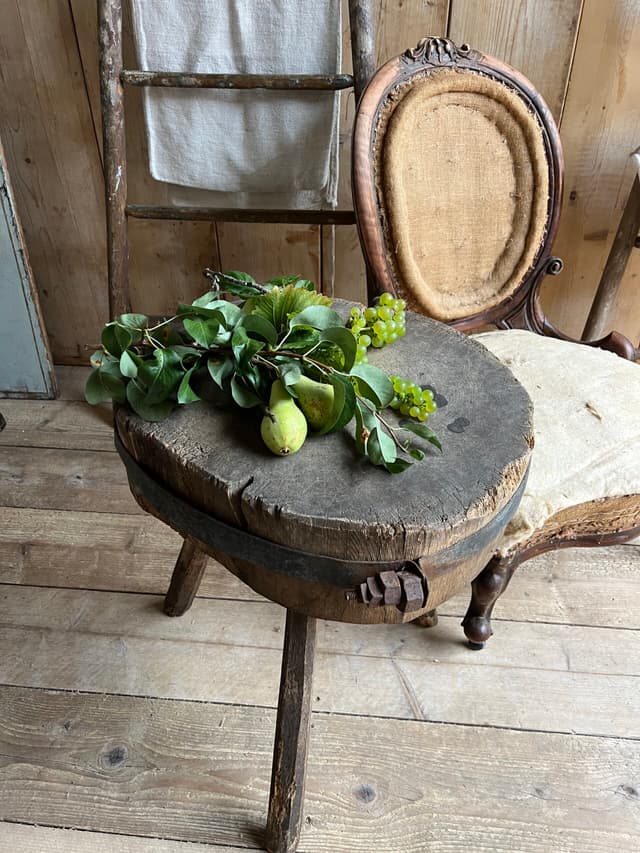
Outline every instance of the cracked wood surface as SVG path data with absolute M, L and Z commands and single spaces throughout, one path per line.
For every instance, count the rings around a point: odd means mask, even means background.
M 431 384 L 447 401 L 429 421 L 443 441 L 444 454 L 427 451 L 426 461 L 395 477 L 356 458 L 352 440 L 345 432 L 308 440 L 301 452 L 285 460 L 272 456 L 260 442 L 257 415 L 251 410 L 244 417 L 201 403 L 182 408 L 159 424 L 147 424 L 123 407 L 117 412 L 117 429 L 128 451 L 181 497 L 222 520 L 269 539 L 313 552 L 350 559 L 395 559 L 435 553 L 459 541 L 489 523 L 515 492 L 526 470 L 532 433 L 530 399 L 511 374 L 477 343 L 427 318 L 409 315 L 407 337 L 373 355 L 370 361 L 392 374 L 408 375 L 419 384 Z M 455 431 L 462 418 L 469 424 L 463 431 Z

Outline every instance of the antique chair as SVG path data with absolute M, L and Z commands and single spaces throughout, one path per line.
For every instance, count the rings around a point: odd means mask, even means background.
M 362 247 L 377 291 L 390 290 L 403 295 L 413 308 L 467 333 L 490 324 L 507 331 L 485 331 L 475 338 L 496 355 L 526 388 L 534 402 L 535 446 L 528 484 L 518 513 L 509 524 L 493 558 L 472 584 L 472 599 L 463 624 L 471 648 L 480 649 L 492 633 L 490 620 L 493 607 L 520 563 L 537 554 L 560 547 L 602 545 L 628 540 L 640 533 L 640 369 L 632 363 L 636 355 L 633 345 L 616 331 L 585 346 L 558 331 L 545 317 L 538 296 L 543 277 L 560 273 L 563 261 L 550 255 L 560 212 L 563 166 L 559 135 L 550 111 L 531 83 L 515 70 L 493 58 L 444 38 L 428 38 L 383 66 L 371 80 L 359 104 L 354 131 L 353 174 L 354 203 Z M 466 425 L 453 422 L 447 428 L 460 431 Z M 446 388 L 442 390 L 441 406 L 445 406 Z

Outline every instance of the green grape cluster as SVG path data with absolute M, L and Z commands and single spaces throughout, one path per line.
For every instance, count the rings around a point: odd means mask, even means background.
M 390 376 L 394 391 L 394 396 L 389 405 L 393 409 L 398 411 L 401 415 L 410 417 L 422 422 L 426 421 L 431 413 L 437 409 L 432 391 L 428 389 L 423 389 L 419 386 L 398 376 Z
M 391 293 L 385 292 L 380 297 L 376 304 L 365 309 L 357 307 L 352 308 L 348 325 L 357 340 L 357 348 L 356 363 L 367 363 L 367 352 L 370 346 L 380 348 L 389 343 L 393 342 L 406 334 L 405 317 L 406 302 L 402 299 L 396 299 Z

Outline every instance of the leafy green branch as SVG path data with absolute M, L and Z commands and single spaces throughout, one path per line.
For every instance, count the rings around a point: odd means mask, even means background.
M 176 406 L 198 402 L 205 386 L 214 389 L 221 404 L 262 412 L 261 435 L 271 450 L 282 455 L 297 451 L 307 436 L 335 432 L 355 421 L 355 444 L 360 454 L 394 474 L 425 458 L 424 450 L 412 443 L 414 435 L 441 449 L 437 435 L 423 422 L 435 408 L 431 393 L 396 377 L 390 377 L 365 359 L 368 335 L 361 333 L 366 321 L 388 340 L 377 339 L 376 347 L 393 341 L 404 329 L 404 304 L 386 293 L 378 307 L 366 309 L 368 320 L 355 308 L 346 324 L 331 306 L 331 300 L 315 291 L 313 283 L 297 276 L 284 276 L 259 284 L 247 273 L 204 271 L 212 288 L 190 304 L 179 304 L 176 315 L 155 322 L 142 313 L 123 314 L 103 328 L 100 348 L 91 356 L 92 372 L 86 384 L 86 399 L 93 404 L 109 400 L 127 404 L 144 420 L 157 421 L 166 418 Z M 399 420 L 392 409 L 411 415 Z

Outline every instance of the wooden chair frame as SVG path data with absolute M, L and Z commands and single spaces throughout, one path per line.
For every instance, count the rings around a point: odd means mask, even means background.
M 369 271 L 377 292 L 390 291 L 402 294 L 402 284 L 390 259 L 391 249 L 387 244 L 385 232 L 385 213 L 376 179 L 375 151 L 381 114 L 385 107 L 402 100 L 398 90 L 413 80 L 443 67 L 474 71 L 497 80 L 519 95 L 540 120 L 549 170 L 549 198 L 545 232 L 534 261 L 511 296 L 500 303 L 470 316 L 462 316 L 449 323 L 464 332 L 491 324 L 503 329 L 522 329 L 567 341 L 574 340 L 554 327 L 544 313 L 538 296 L 544 276 L 559 274 L 563 262 L 551 254 L 560 214 L 564 166 L 560 140 L 554 120 L 544 100 L 527 79 L 512 68 L 464 44 L 458 47 L 449 39 L 429 37 L 421 40 L 416 47 L 389 61 L 374 76 L 360 101 L 354 127 L 353 164 L 353 196 L 359 234 Z M 640 507 L 635 506 L 620 510 L 620 527 L 614 531 L 600 534 L 568 516 L 565 524 L 531 539 L 508 557 L 494 557 L 472 584 L 472 600 L 462 625 L 472 648 L 481 648 L 492 633 L 490 619 L 495 602 L 505 589 L 518 565 L 531 557 L 556 548 L 604 545 L 627 541 L 640 533 Z M 633 361 L 637 353 L 632 343 L 616 331 L 587 344 L 611 351 Z M 431 617 L 417 621 L 429 627 L 435 621 Z M 598 508 L 588 504 L 581 506 L 590 513 Z

